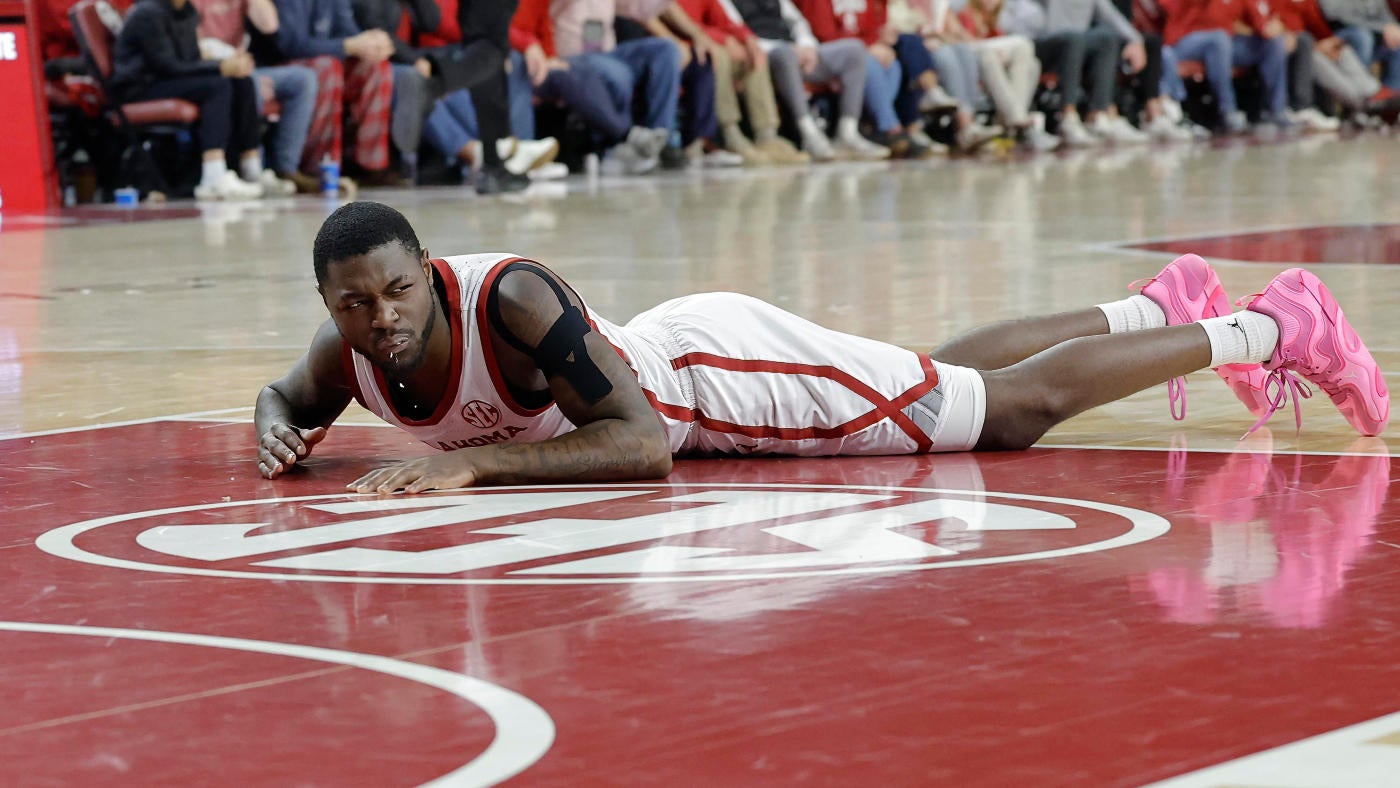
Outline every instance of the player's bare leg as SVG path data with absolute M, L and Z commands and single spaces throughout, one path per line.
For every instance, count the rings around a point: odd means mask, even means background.
M 1206 332 L 1194 324 L 1123 334 L 1108 334 L 1070 339 L 1011 366 L 982 374 L 986 390 L 987 410 L 982 434 L 976 446 L 978 450 L 1019 449 L 1031 446 L 1052 427 L 1088 409 L 1114 401 L 1209 366 L 1212 359 L 1211 344 Z
M 1013 365 L 1050 348 L 1073 339 L 1109 333 L 1109 324 L 1104 312 L 1097 307 L 1073 312 L 993 323 L 973 329 L 957 336 L 930 352 L 931 357 L 941 362 L 981 370 L 996 370 Z

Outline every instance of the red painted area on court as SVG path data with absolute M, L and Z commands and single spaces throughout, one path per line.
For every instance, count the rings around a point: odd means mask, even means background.
M 495 585 L 312 582 L 161 573 L 79 562 L 38 550 L 34 539 L 73 522 L 174 507 L 197 507 L 186 515 L 103 525 L 73 540 L 93 552 L 160 564 L 282 574 L 254 562 L 351 547 L 415 553 L 508 538 L 468 531 L 536 522 L 533 514 L 407 530 L 250 558 L 211 561 L 156 554 L 134 540 L 160 526 L 265 523 L 254 535 L 290 533 L 337 520 L 302 503 L 202 508 L 253 499 L 332 495 L 376 462 L 424 451 L 394 430 L 336 427 L 305 471 L 275 483 L 257 478 L 248 426 L 168 422 L 0 441 L 0 543 L 8 573 L 0 593 L 6 620 L 170 631 L 298 644 L 394 657 L 478 677 L 535 701 L 558 728 L 552 749 L 515 780 L 518 784 L 1138 785 L 1395 711 L 1400 675 L 1397 665 L 1400 519 L 1388 499 L 1389 457 L 1043 449 L 1020 453 L 872 459 L 756 459 L 679 462 L 666 493 L 787 485 L 934 488 L 988 493 L 943 498 L 1027 506 L 1000 528 L 1047 511 L 1076 520 L 1074 530 L 974 530 L 955 518 L 890 529 L 958 553 L 924 560 L 924 564 L 1062 547 L 1131 531 L 1119 516 L 1072 505 L 999 498 L 991 493 L 1049 496 L 1137 510 L 1167 519 L 1171 531 L 1135 545 L 1044 560 L 880 573 L 650 583 L 612 572 L 609 584 Z M 11 772 L 57 783 L 150 784 L 193 773 L 200 784 L 266 782 L 416 784 L 477 757 L 492 734 L 491 721 L 465 701 L 400 679 L 280 657 L 187 646 L 0 631 L 0 681 L 11 701 L 0 707 L 0 757 Z M 804 521 L 793 517 L 568 554 L 567 560 L 613 556 L 638 547 L 721 548 L 707 555 L 795 553 L 805 549 L 762 529 Z M 662 503 L 653 495 L 548 515 L 608 520 L 701 509 L 710 504 Z M 496 580 L 519 576 L 497 568 L 449 576 Z M 126 706 L 186 696 L 191 698 L 130 712 Z M 1357 451 L 1382 451 L 1379 441 L 1359 441 Z M 908 492 L 896 504 L 940 497 Z M 874 512 L 887 502 L 837 510 Z
M 1400 263 L 1400 224 L 1367 224 L 1306 227 L 1212 236 L 1181 238 L 1127 245 L 1131 248 L 1177 254 L 1195 253 L 1212 260 L 1217 259 L 1297 265 L 1332 263 L 1387 264 Z

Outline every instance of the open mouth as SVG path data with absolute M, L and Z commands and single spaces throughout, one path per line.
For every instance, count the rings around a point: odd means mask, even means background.
M 411 336 L 403 333 L 398 335 L 392 335 L 378 341 L 375 346 L 378 351 L 391 357 L 403 352 L 409 347 Z

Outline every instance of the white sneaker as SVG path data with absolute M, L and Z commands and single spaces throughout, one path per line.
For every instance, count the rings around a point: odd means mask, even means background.
M 1193 132 L 1179 123 L 1172 121 L 1165 113 L 1159 115 L 1145 125 L 1144 129 L 1152 140 L 1160 142 L 1189 142 L 1195 139 Z
M 950 96 L 940 84 L 928 90 L 921 96 L 918 106 L 919 112 L 932 112 L 958 106 L 957 100 Z
M 262 186 L 264 195 L 283 196 L 290 196 L 296 194 L 296 184 L 292 181 L 279 178 L 272 169 L 263 169 L 259 176 L 257 183 Z
M 1036 152 L 1047 152 L 1052 151 L 1060 147 L 1062 143 L 1061 138 L 1051 134 L 1033 124 L 1020 130 L 1018 137 L 1018 144 L 1025 149 Z
M 525 174 L 531 170 L 553 161 L 559 150 L 559 143 L 552 136 L 537 140 L 523 140 L 508 138 L 497 140 L 497 152 L 502 159 L 507 170 L 517 175 Z
M 234 172 L 230 170 L 225 170 L 220 178 L 211 184 L 202 183 L 195 187 L 194 193 L 197 200 L 251 200 L 260 198 L 263 194 L 263 187 L 259 184 L 245 182 Z
M 963 153 L 972 153 L 989 142 L 1003 135 L 1003 129 L 999 126 L 989 126 L 978 123 L 973 123 L 957 131 L 956 138 L 956 144 L 959 151 Z
M 870 141 L 858 133 L 840 136 L 833 140 L 832 148 L 844 157 L 856 160 L 874 161 L 890 158 L 891 152 L 888 148 Z
M 643 175 L 655 170 L 659 164 L 658 155 L 660 150 L 655 143 L 656 139 L 651 130 L 640 127 L 633 127 L 629 132 L 627 139 L 612 149 L 611 157 L 621 164 L 623 173 L 627 175 Z
M 832 161 L 835 157 L 835 152 L 829 139 L 823 132 L 815 130 L 801 129 L 802 149 L 808 153 L 813 161 L 823 162 Z
M 549 162 L 527 172 L 527 176 L 533 181 L 537 181 L 560 180 L 568 177 L 570 173 L 568 166 L 561 162 Z
M 1100 144 L 1101 140 L 1087 129 L 1077 115 L 1062 119 L 1059 129 L 1059 136 L 1064 147 L 1081 148 L 1094 147 Z
M 1135 128 L 1120 116 L 1111 116 L 1106 113 L 1101 113 L 1088 125 L 1088 130 L 1097 137 L 1114 145 L 1122 145 L 1145 144 L 1151 141 L 1149 135 Z
M 1286 112 L 1288 119 L 1300 126 L 1307 132 L 1331 132 L 1340 130 L 1340 121 L 1336 118 L 1327 116 L 1315 108 L 1309 107 L 1302 110 L 1294 111 L 1290 110 Z
M 946 155 L 949 151 L 948 146 L 934 140 L 925 133 L 922 129 L 915 128 L 907 131 L 908 136 L 913 143 L 924 147 L 936 155 Z
M 1180 124 L 1185 118 L 1184 111 L 1179 102 L 1169 96 L 1163 95 L 1160 98 L 1163 114 L 1174 123 Z
M 703 168 L 730 168 L 743 166 L 745 161 L 742 155 L 723 149 L 714 149 L 704 154 L 701 160 Z

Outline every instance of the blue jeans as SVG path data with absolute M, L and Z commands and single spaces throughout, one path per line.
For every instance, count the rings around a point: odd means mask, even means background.
M 607 85 L 615 106 L 629 113 L 634 92 L 640 83 L 645 91 L 645 105 L 643 125 L 650 128 L 675 129 L 678 107 L 681 71 L 680 64 L 681 55 L 677 46 L 668 40 L 660 38 L 640 38 L 619 43 L 612 51 L 604 53 L 587 53 L 569 58 L 571 64 L 581 64 L 596 71 Z
M 1222 118 L 1237 111 L 1238 107 L 1233 85 L 1232 68 L 1257 66 L 1264 84 L 1267 113 L 1274 118 L 1281 117 L 1287 105 L 1287 54 L 1282 37 L 1267 39 L 1256 36 L 1232 36 L 1223 30 L 1207 30 L 1188 34 L 1171 47 L 1163 47 L 1163 65 L 1162 92 L 1179 101 L 1184 100 L 1186 92 L 1177 70 L 1178 61 L 1194 61 L 1204 63 L 1207 81 L 1215 95 Z
M 865 109 L 872 117 L 878 132 L 886 133 L 900 125 L 894 109 L 895 99 L 900 92 L 903 73 L 900 63 L 896 58 L 888 67 L 882 66 L 874 56 L 867 54 L 867 62 L 864 101 Z
M 534 110 L 532 98 L 534 90 L 525 62 L 523 54 L 513 50 L 510 57 L 510 70 L 508 75 L 507 92 L 512 132 L 517 138 L 531 140 L 536 139 Z
M 1288 92 L 1288 53 L 1282 36 L 1269 39 L 1258 36 L 1245 36 L 1237 35 L 1233 37 L 1232 65 L 1236 67 L 1258 67 L 1265 89 L 1266 108 L 1270 119 L 1282 118 L 1287 108 Z
M 575 112 L 590 128 L 605 146 L 610 146 L 623 140 L 628 134 L 632 125 L 630 106 L 619 106 L 615 103 L 605 80 L 595 71 L 583 63 L 574 62 L 568 70 L 552 71 L 541 85 L 535 88 L 535 94 L 545 101 L 563 103 Z
M 318 85 L 315 71 L 309 67 L 297 65 L 256 68 L 253 76 L 270 78 L 273 84 L 274 94 L 281 107 L 280 119 L 277 125 L 273 142 L 275 160 L 269 162 L 272 169 L 279 174 L 286 174 L 298 171 L 318 93 Z
M 1179 40 L 1175 45 L 1163 48 L 1163 65 L 1162 92 L 1179 101 L 1185 101 L 1186 89 L 1176 69 L 1180 61 L 1201 62 L 1205 68 L 1207 81 L 1215 96 L 1222 118 L 1238 110 L 1232 76 L 1232 37 L 1224 30 L 1209 30 L 1190 33 Z
M 1337 35 L 1355 51 L 1363 64 L 1369 65 L 1374 62 L 1381 62 L 1383 66 L 1383 79 L 1385 86 L 1400 91 L 1400 49 L 1391 49 L 1386 47 L 1379 33 L 1363 27 L 1351 26 L 1337 31 Z

